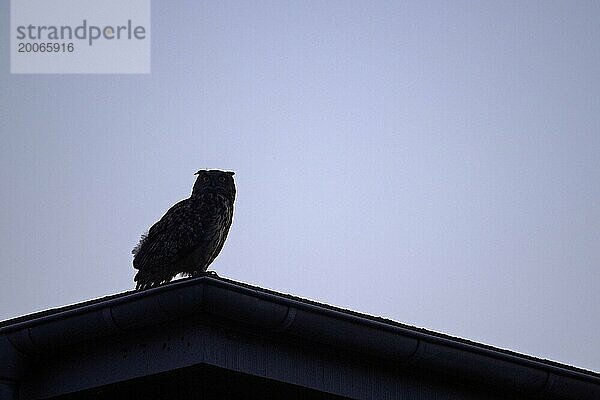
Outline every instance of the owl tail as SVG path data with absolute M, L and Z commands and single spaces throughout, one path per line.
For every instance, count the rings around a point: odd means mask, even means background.
M 173 277 L 169 272 L 165 273 L 165 270 L 151 270 L 139 269 L 133 280 L 136 282 L 136 290 L 142 290 L 147 289 L 161 285 L 163 283 L 167 283 L 171 281 Z

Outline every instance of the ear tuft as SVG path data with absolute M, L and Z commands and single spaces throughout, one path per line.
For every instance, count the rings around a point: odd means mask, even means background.
M 232 176 L 236 173 L 233 171 L 226 171 L 226 175 L 227 174 L 231 176 Z

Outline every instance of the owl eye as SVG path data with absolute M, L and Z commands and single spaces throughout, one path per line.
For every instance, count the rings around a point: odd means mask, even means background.
M 225 177 L 224 176 L 220 176 L 219 179 L 220 182 L 225 182 Z
M 209 177 L 208 176 L 204 176 L 202 179 L 202 181 L 206 183 L 207 182 L 209 181 Z

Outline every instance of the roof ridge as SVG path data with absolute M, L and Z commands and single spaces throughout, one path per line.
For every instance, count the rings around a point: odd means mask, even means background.
M 371 315 L 329 304 L 319 302 L 265 288 L 219 276 L 215 274 L 208 274 L 203 276 L 179 279 L 152 289 L 141 291 L 132 290 L 55 308 L 40 311 L 6 320 L 0 322 L 0 330 L 10 329 L 11 325 L 20 325 L 27 322 L 51 317 L 63 313 L 91 306 L 98 305 L 108 301 L 117 301 L 132 296 L 145 296 L 182 286 L 187 286 L 207 279 L 241 288 L 249 289 L 259 294 L 266 294 L 323 309 L 327 309 L 347 316 L 351 316 L 381 324 L 402 329 L 417 334 L 423 334 L 454 343 L 467 345 L 477 349 L 492 351 L 509 356 L 536 362 L 585 374 L 600 379 L 600 373 L 560 362 L 541 358 L 507 349 L 497 347 L 463 338 L 442 333 L 424 328 L 406 324 L 383 317 Z

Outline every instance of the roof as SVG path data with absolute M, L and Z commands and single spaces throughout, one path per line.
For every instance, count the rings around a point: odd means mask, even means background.
M 19 354 L 29 354 L 70 343 L 113 335 L 118 331 L 125 331 L 175 320 L 199 313 L 213 315 L 243 327 L 259 328 L 260 332 L 273 332 L 323 344 L 368 357 L 396 362 L 406 365 L 445 371 L 454 376 L 473 377 L 480 381 L 512 386 L 517 391 L 569 398 L 600 398 L 600 374 L 575 367 L 506 350 L 368 315 L 320 303 L 211 275 L 196 278 L 183 279 L 145 291 L 130 291 L 0 322 L 0 356 L 0 360 L 17 359 Z M 0 379 L 17 379 L 20 367 L 17 361 L 7 366 L 0 361 Z

